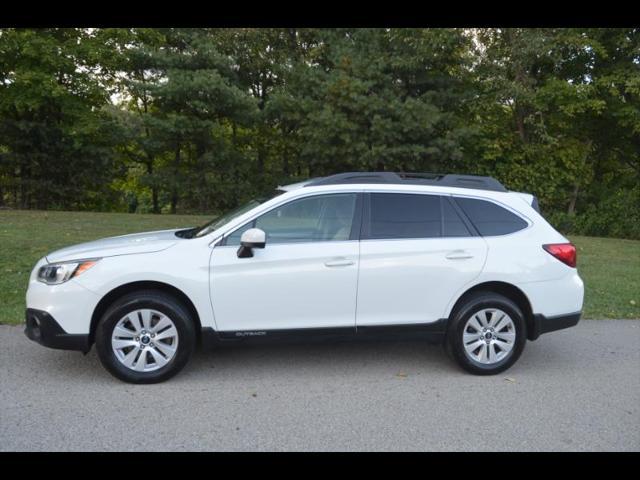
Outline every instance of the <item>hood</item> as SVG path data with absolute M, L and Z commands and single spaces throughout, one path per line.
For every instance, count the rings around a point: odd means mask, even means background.
M 92 258 L 106 257 L 120 255 L 157 252 L 168 248 L 183 239 L 176 236 L 175 232 L 183 229 L 168 230 L 140 233 L 106 238 L 94 241 L 79 244 L 57 250 L 47 255 L 47 261 L 51 263 L 56 262 Z

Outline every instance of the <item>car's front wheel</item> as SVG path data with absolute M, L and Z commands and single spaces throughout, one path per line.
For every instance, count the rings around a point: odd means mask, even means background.
M 165 293 L 156 291 L 140 291 L 128 294 L 117 300 L 105 313 L 97 326 L 96 335 L 96 348 L 102 364 L 114 376 L 124 381 L 132 383 L 156 383 L 169 379 L 180 371 L 187 363 L 195 347 L 196 334 L 193 320 L 188 310 L 173 297 Z
M 474 374 L 485 375 L 497 374 L 507 369 L 516 362 L 523 350 L 526 342 L 526 325 L 522 311 L 516 303 L 501 295 L 490 292 L 481 292 L 470 297 L 454 314 L 449 323 L 446 340 L 446 349 L 462 368 Z

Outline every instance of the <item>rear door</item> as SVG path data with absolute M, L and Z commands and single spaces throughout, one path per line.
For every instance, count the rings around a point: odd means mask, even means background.
M 445 310 L 453 295 L 480 274 L 487 254 L 487 245 L 483 238 L 474 234 L 473 230 L 459 214 L 457 208 L 447 196 L 422 193 L 369 192 L 365 194 L 363 225 L 361 238 L 356 321 L 357 326 L 395 325 L 433 322 L 443 317 Z

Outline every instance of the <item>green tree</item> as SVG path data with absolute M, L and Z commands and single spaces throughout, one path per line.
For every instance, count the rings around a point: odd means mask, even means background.
M 570 210 L 575 207 L 575 193 L 594 176 L 590 159 L 592 141 L 584 127 L 585 121 L 601 113 L 606 104 L 596 95 L 593 85 L 585 81 L 586 64 L 573 60 L 591 47 L 588 40 L 577 31 L 562 29 L 488 29 L 477 32 L 481 46 L 477 71 L 481 88 L 475 118 L 482 131 L 475 148 L 481 172 L 497 176 L 514 189 L 535 191 L 540 197 L 543 207 Z
M 511 189 L 533 192 L 540 198 L 544 213 L 562 230 L 592 234 L 640 237 L 640 29 L 519 28 L 479 29 L 405 29 L 227 28 L 223 29 L 137 28 L 0 29 L 0 207 L 51 208 L 213 212 L 230 208 L 281 183 L 348 170 L 385 170 L 475 173 L 495 176 Z
M 147 78 L 131 81 L 131 90 L 136 92 L 136 98 L 146 98 L 150 104 L 144 112 L 144 128 L 149 129 L 152 149 L 163 151 L 158 179 L 170 193 L 170 211 L 174 214 L 181 197 L 188 205 L 204 211 L 216 205 L 217 187 L 224 178 L 228 161 L 234 157 L 231 129 L 250 124 L 255 113 L 255 103 L 248 93 L 239 88 L 236 74 L 233 70 L 229 59 L 218 51 L 214 37 L 210 31 L 187 29 L 169 29 L 161 31 L 164 36 L 163 44 L 153 49 L 144 49 L 139 52 L 139 67 L 142 71 L 151 72 Z
M 11 193 L 15 204 L 23 208 L 106 208 L 115 200 L 113 194 L 105 186 L 111 173 L 115 128 L 103 110 L 108 101 L 105 91 L 96 75 L 96 63 L 102 56 L 100 47 L 91 32 L 85 29 L 3 29 L 0 33 L 0 143 L 4 152 L 2 156 L 2 182 L 4 190 Z
M 463 104 L 454 92 L 458 85 L 456 70 L 464 60 L 461 54 L 462 46 L 467 41 L 459 30 L 428 30 L 418 31 L 379 29 L 357 29 L 353 30 L 321 30 L 305 32 L 307 39 L 303 57 L 293 64 L 283 87 L 274 93 L 274 105 L 270 111 L 291 135 L 293 125 L 297 130 L 298 160 L 308 166 L 309 174 L 314 175 L 354 169 L 438 170 L 444 163 L 462 158 L 461 140 L 465 135 L 465 129 L 455 116 Z M 436 58 L 434 49 L 448 52 L 447 60 Z M 315 37 L 315 41 L 307 41 L 310 35 Z

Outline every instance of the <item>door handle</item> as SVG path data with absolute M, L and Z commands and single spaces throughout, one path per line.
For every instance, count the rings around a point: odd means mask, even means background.
M 468 259 L 473 258 L 474 255 L 466 251 L 462 250 L 458 250 L 450 252 L 446 256 L 446 258 L 451 260 L 464 259 Z
M 324 265 L 328 267 L 334 267 L 347 266 L 354 265 L 355 262 L 346 258 L 337 258 L 325 262 Z

